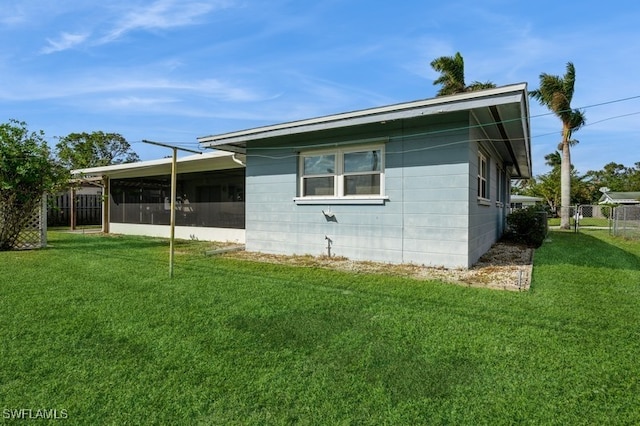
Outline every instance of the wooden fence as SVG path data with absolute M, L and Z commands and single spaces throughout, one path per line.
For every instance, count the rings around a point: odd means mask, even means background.
M 101 225 L 102 221 L 102 196 L 99 194 L 90 194 L 86 195 L 75 195 L 75 226 Z M 69 193 L 53 196 L 49 196 L 47 222 L 47 226 L 71 226 L 71 198 Z

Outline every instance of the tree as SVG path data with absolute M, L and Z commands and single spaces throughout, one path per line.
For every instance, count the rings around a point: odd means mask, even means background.
M 545 155 L 545 164 L 553 168 L 554 169 L 560 167 L 561 165 L 562 160 L 561 155 L 558 151 L 553 151 L 555 152 Z
M 464 60 L 460 53 L 457 51 L 454 57 L 444 56 L 434 59 L 430 64 L 433 69 L 442 74 L 432 83 L 435 85 L 442 85 L 436 96 L 441 96 L 479 90 L 496 87 L 492 82 L 481 82 L 475 81 L 471 84 L 467 86 L 465 83 L 464 66 Z
M 607 187 L 612 192 L 633 192 L 640 191 L 640 163 L 636 163 L 635 167 L 628 167 L 614 162 L 610 162 L 601 170 L 594 171 L 590 170 L 584 175 L 588 178 L 595 189 L 597 198 L 601 195 L 597 190 L 602 187 Z
M 41 201 L 44 193 L 55 190 L 57 186 L 67 181 L 68 175 L 61 166 L 54 162 L 42 131 L 29 133 L 26 123 L 11 119 L 8 123 L 0 124 L 0 251 L 9 250 L 14 247 L 20 233 Z
M 514 193 L 521 195 L 534 196 L 543 198 L 548 205 L 551 212 L 556 212 L 561 198 L 561 155 L 557 150 L 552 153 L 545 155 L 545 163 L 553 169 L 546 173 L 524 181 L 516 188 L 514 188 Z M 585 182 L 585 176 L 579 176 L 572 165 L 570 174 L 571 184 L 571 203 L 582 204 L 586 204 L 591 202 L 591 195 L 590 188 Z
M 635 192 L 640 191 L 640 162 L 636 162 L 633 168 L 631 168 L 631 172 L 629 178 L 629 187 L 631 191 Z
M 562 122 L 562 140 L 558 147 L 562 154 L 561 163 L 561 228 L 570 229 L 571 176 L 570 146 L 578 142 L 572 138 L 572 134 L 583 126 L 586 122 L 584 112 L 578 109 L 572 109 L 571 104 L 574 92 L 575 78 L 575 66 L 568 61 L 565 75 L 561 77 L 544 73 L 540 74 L 540 87 L 529 94 L 542 105 L 550 109 Z
M 60 138 L 56 146 L 57 156 L 62 164 L 69 169 L 74 169 L 103 166 L 117 164 L 135 162 L 140 160 L 138 155 L 133 151 L 130 145 L 123 136 L 117 133 L 105 133 L 101 131 L 89 133 L 72 133 L 64 137 Z

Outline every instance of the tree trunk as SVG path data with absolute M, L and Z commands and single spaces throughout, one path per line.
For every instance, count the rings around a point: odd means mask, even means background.
M 570 216 L 571 190 L 570 186 L 571 170 L 570 149 L 569 144 L 569 129 L 564 126 L 563 133 L 562 149 L 561 166 L 561 216 L 560 229 L 570 229 Z

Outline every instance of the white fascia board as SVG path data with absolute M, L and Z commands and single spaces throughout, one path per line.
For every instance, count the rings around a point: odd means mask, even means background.
M 151 176 L 165 173 L 166 169 L 170 171 L 172 157 L 160 159 L 98 167 L 80 169 L 76 169 L 71 171 L 72 176 L 80 177 L 97 176 L 118 176 L 123 177 L 127 175 L 138 176 L 143 172 L 147 175 Z M 196 154 L 178 158 L 176 164 L 190 165 L 194 165 L 201 162 L 205 162 L 217 159 L 224 160 L 225 158 L 232 162 L 231 158 L 233 154 L 228 152 L 218 151 L 200 154 Z M 208 167 L 203 167 L 204 171 Z

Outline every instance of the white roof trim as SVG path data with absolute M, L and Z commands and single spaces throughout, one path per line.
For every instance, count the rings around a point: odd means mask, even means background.
M 510 202 L 515 202 L 538 201 L 541 202 L 545 200 L 541 197 L 529 196 L 519 195 L 510 195 Z
M 609 193 L 604 193 L 599 200 L 599 204 L 640 204 L 640 199 L 636 198 L 622 198 L 624 197 L 640 195 L 640 192 L 611 192 Z
M 374 122 L 400 119 L 449 112 L 465 110 L 481 107 L 495 105 L 494 98 L 501 98 L 500 103 L 513 103 L 522 102 L 526 95 L 526 82 L 503 87 L 434 98 L 332 115 L 267 126 L 210 136 L 199 137 L 198 140 L 203 147 L 214 147 L 228 143 L 237 144 L 252 140 L 335 128 L 345 126 L 345 120 L 350 126 Z
M 89 168 L 77 169 L 71 171 L 72 176 L 80 177 L 109 175 L 114 173 L 118 174 L 123 172 L 159 168 L 163 166 L 170 166 L 172 162 L 172 157 L 131 163 L 125 163 L 121 164 Z M 179 164 L 193 164 L 198 162 L 216 159 L 225 159 L 227 156 L 230 161 L 233 153 L 221 151 L 213 151 L 200 154 L 196 154 L 177 158 L 176 162 Z

